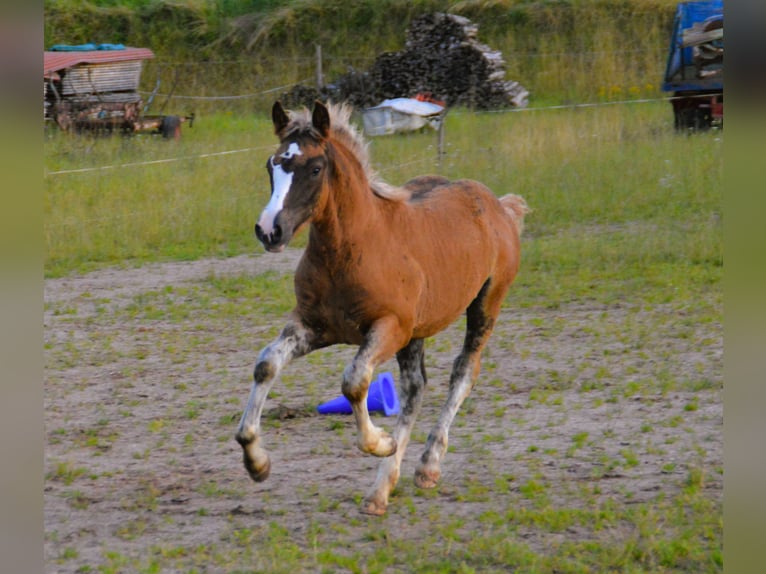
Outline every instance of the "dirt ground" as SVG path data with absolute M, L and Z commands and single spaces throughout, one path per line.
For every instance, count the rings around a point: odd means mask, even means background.
M 704 489 L 710 498 L 721 499 L 723 457 L 722 424 L 722 326 L 719 320 L 700 320 L 696 312 L 666 304 L 576 304 L 555 308 L 505 309 L 486 352 L 479 383 L 453 425 L 441 484 L 433 494 L 418 493 L 411 479 L 426 436 L 443 403 L 449 370 L 462 340 L 462 326 L 458 323 L 427 346 L 428 387 L 423 410 L 403 463 L 402 478 L 385 518 L 366 517 L 356 507 L 373 479 L 377 460 L 356 450 L 351 417 L 314 415 L 316 403 L 339 395 L 342 366 L 353 354 L 351 347 L 325 351 L 290 364 L 268 403 L 263 440 L 272 457 L 272 476 L 261 485 L 251 482 L 241 464 L 240 449 L 233 438 L 249 389 L 256 354 L 281 325 L 283 320 L 262 322 L 255 302 L 252 314 L 212 320 L 192 314 L 171 320 L 147 317 L 142 295 L 201 284 L 210 277 L 292 271 L 301 252 L 289 249 L 283 254 L 148 265 L 137 269 L 112 269 L 45 282 L 45 555 L 47 572 L 132 571 L 152 552 L 164 551 L 168 564 L 191 563 L 195 548 L 207 547 L 219 555 L 197 571 L 231 571 L 242 552 L 234 533 L 276 522 L 304 549 L 317 528 L 327 536 L 341 523 L 337 536 L 349 545 L 375 546 L 368 533 L 383 524 L 394 537 L 417 539 L 424 523 L 413 520 L 413 514 L 437 520 L 460 517 L 464 528 L 480 527 L 480 515 L 520 497 L 520 486 L 542 475 L 554 505 L 577 506 L 583 487 L 598 484 L 598 496 L 629 505 L 654 500 L 659 493 L 675 494 L 693 470 L 704 474 Z M 577 528 L 554 534 L 528 529 L 523 542 L 536 551 L 578 536 Z M 395 420 L 376 415 L 375 422 L 391 430 Z M 378 370 L 399 375 L 393 360 Z M 157 571 L 177 571 L 166 565 Z

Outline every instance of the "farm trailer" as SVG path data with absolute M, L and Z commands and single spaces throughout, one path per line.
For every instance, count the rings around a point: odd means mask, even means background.
M 723 122 L 723 0 L 705 0 L 678 4 L 674 21 L 666 69 L 662 89 L 673 94 L 672 103 L 675 127 L 679 130 L 705 130 L 715 125 L 722 126 Z
M 145 115 L 143 100 L 138 90 L 143 61 L 154 58 L 153 52 L 146 48 L 134 48 L 110 44 L 86 44 L 76 46 L 58 45 L 44 52 L 44 120 L 54 122 L 61 130 L 132 133 L 151 130 L 168 138 L 180 138 L 181 123 L 188 121 L 191 128 L 194 116 L 160 115 Z

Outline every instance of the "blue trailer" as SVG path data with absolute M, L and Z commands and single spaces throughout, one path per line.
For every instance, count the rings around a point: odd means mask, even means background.
M 672 103 L 676 130 L 704 130 L 723 124 L 723 0 L 705 0 L 679 3 L 676 12 L 662 90 L 673 93 Z

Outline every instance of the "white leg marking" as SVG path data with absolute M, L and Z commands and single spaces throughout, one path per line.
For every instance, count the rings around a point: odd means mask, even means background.
M 388 504 L 388 498 L 399 480 L 401 463 L 406 449 L 415 420 L 421 408 L 426 382 L 421 368 L 423 356 L 423 343 L 422 340 L 410 343 L 410 347 L 396 355 L 399 362 L 401 375 L 400 394 L 402 406 L 393 435 L 397 445 L 397 451 L 391 456 L 381 459 L 374 484 L 367 494 L 361 510 L 365 513 L 379 515 L 384 513 Z
M 349 400 L 356 421 L 358 434 L 358 446 L 363 452 L 384 458 L 394 453 L 397 445 L 387 432 L 373 424 L 370 418 L 367 406 L 367 398 L 369 386 L 376 364 L 373 358 L 379 352 L 381 337 L 385 336 L 386 325 L 394 319 L 390 317 L 378 320 L 367 334 L 364 342 L 353 359 L 344 370 L 342 388 L 344 394 Z
M 246 407 L 241 418 L 236 438 L 243 449 L 243 462 L 252 479 L 258 482 L 266 479 L 270 471 L 270 459 L 265 449 L 260 446 L 260 417 L 270 389 L 282 368 L 292 359 L 310 352 L 312 348 L 309 338 L 310 333 L 300 325 L 288 324 L 277 339 L 265 348 L 259 355 L 254 374 L 254 380 Z
M 421 488 L 433 488 L 439 479 L 441 474 L 440 464 L 447 450 L 449 439 L 449 429 L 461 405 L 472 389 L 473 383 L 473 362 L 478 360 L 478 354 L 474 354 L 473 361 L 467 360 L 461 366 L 456 365 L 452 375 L 448 399 L 441 412 L 437 422 L 429 434 L 424 451 L 415 473 L 415 484 Z

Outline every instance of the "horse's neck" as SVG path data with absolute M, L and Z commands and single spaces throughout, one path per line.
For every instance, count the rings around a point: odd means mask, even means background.
M 358 243 L 358 238 L 368 233 L 378 220 L 376 216 L 379 205 L 362 168 L 357 161 L 334 165 L 335 174 L 325 191 L 325 198 L 313 219 L 310 236 L 310 243 L 340 252 Z

